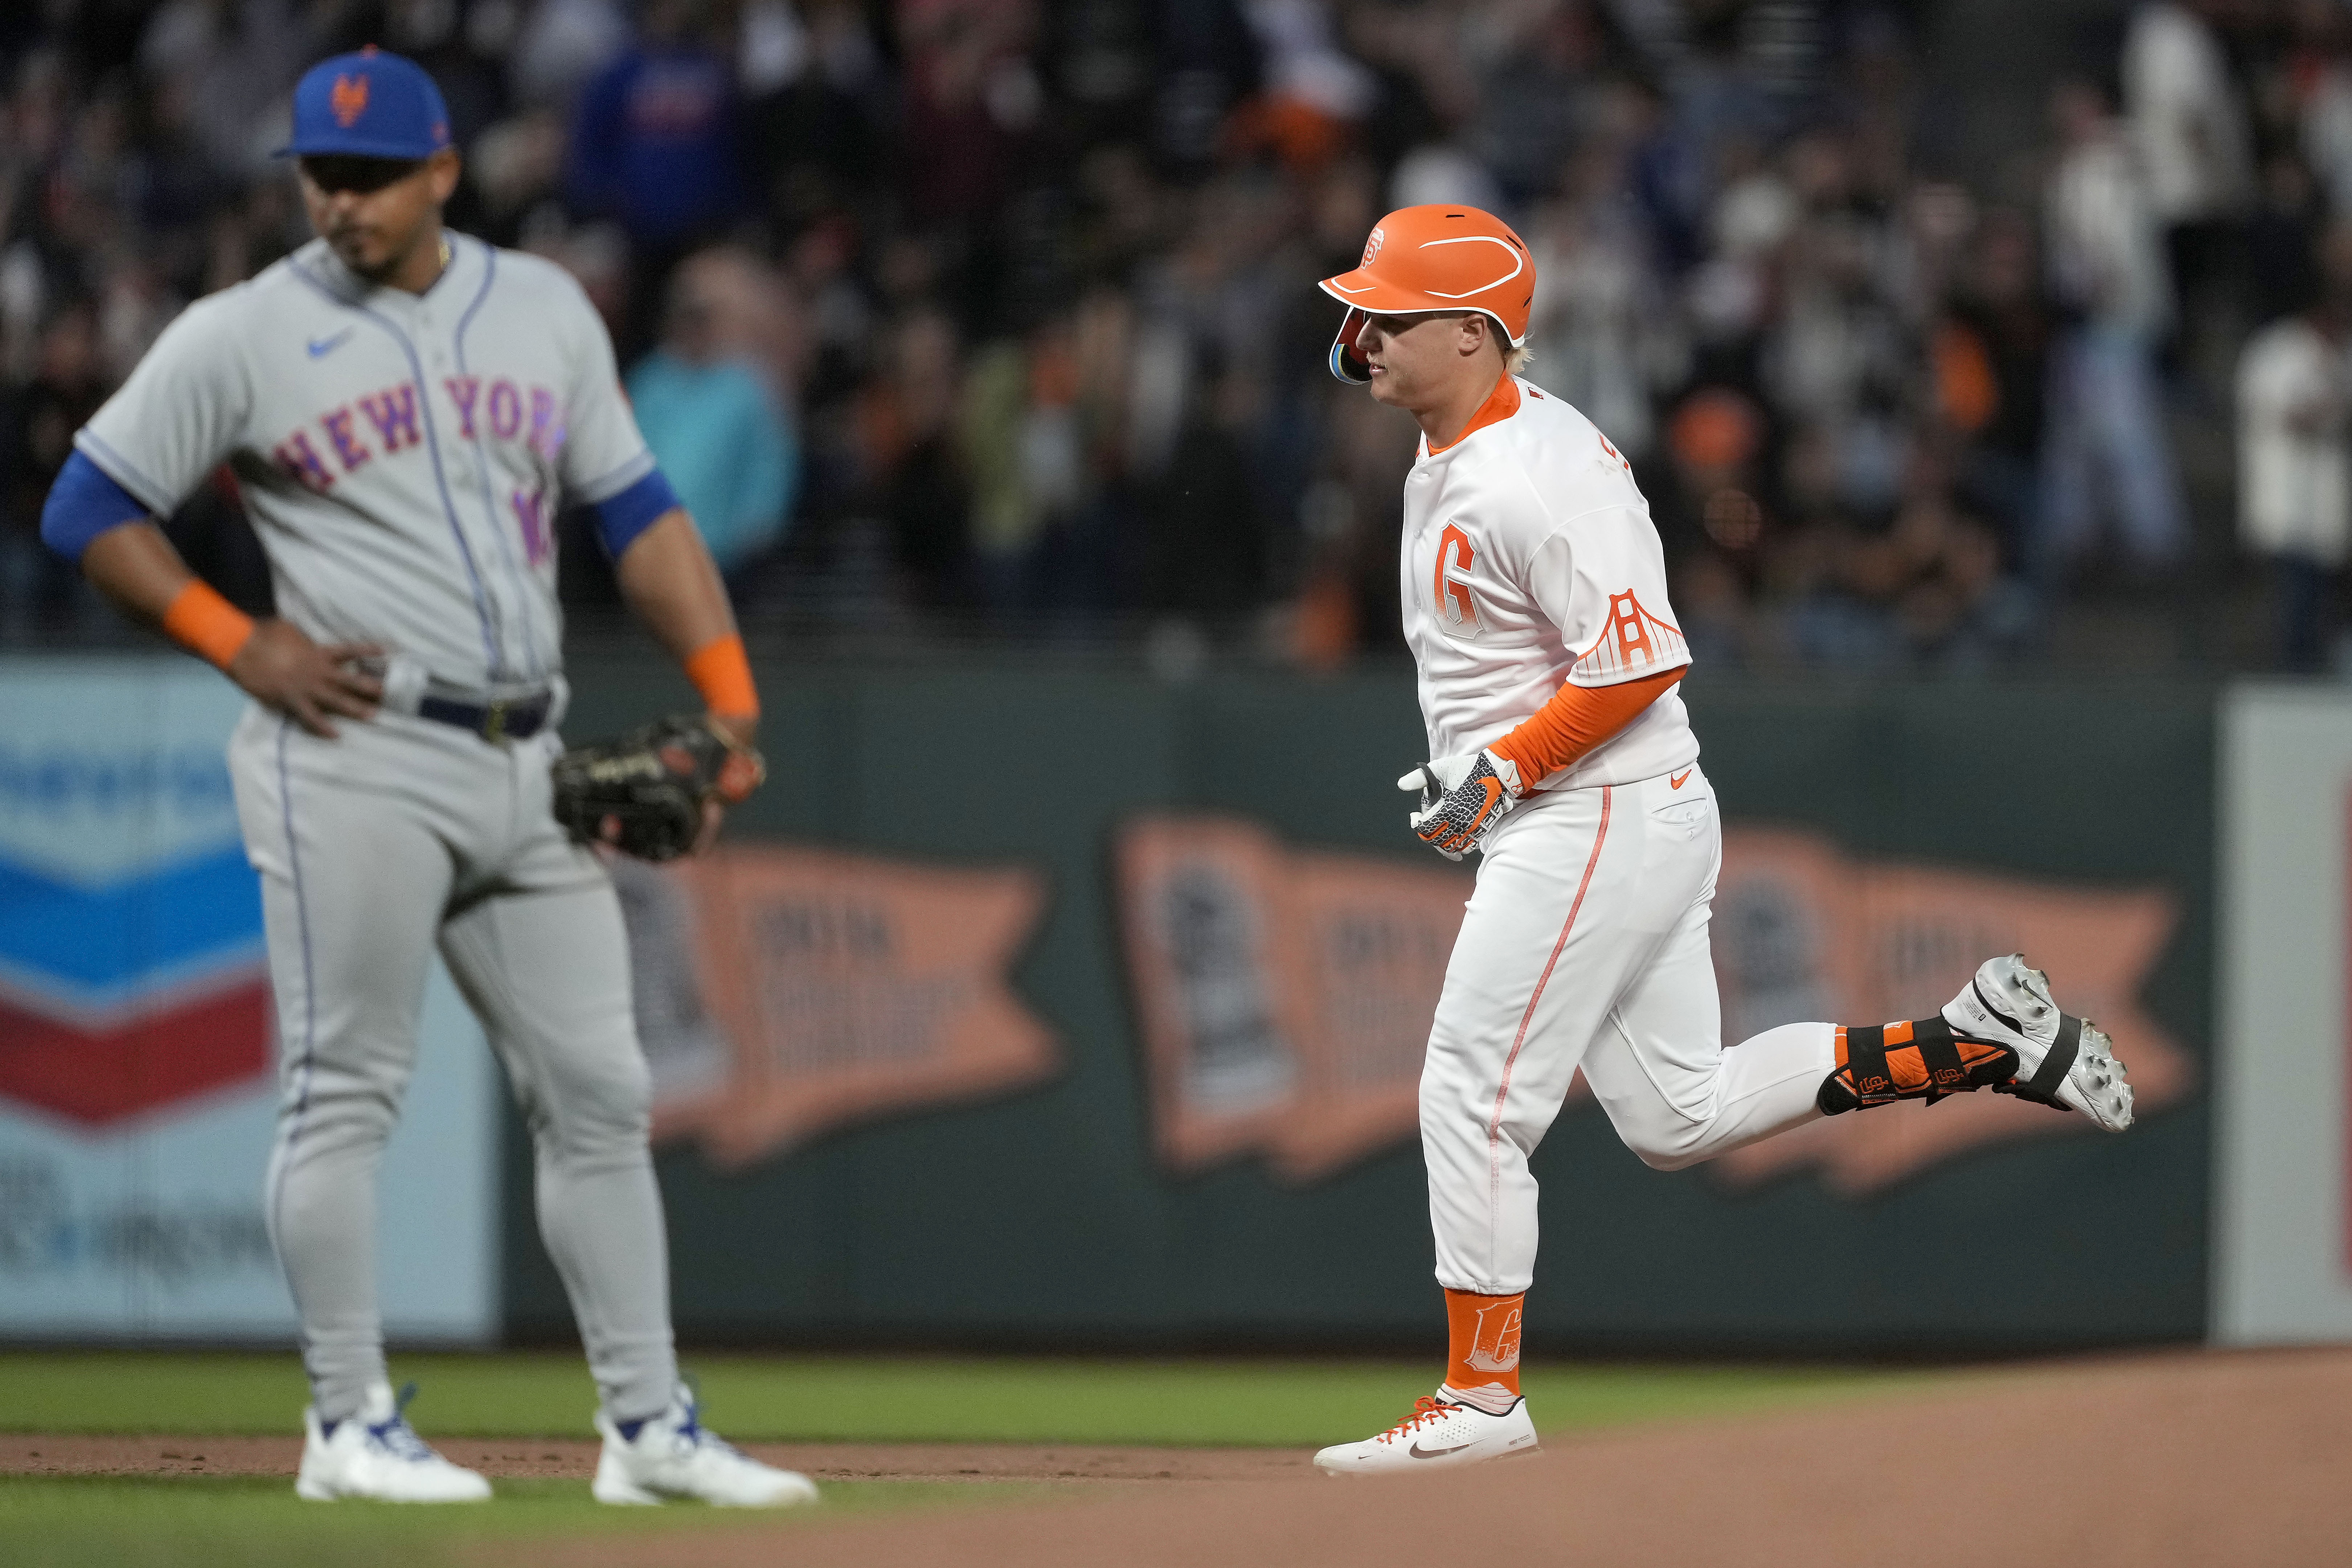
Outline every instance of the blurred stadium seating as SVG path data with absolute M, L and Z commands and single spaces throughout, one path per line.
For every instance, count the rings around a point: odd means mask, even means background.
M 1533 380 L 1583 407 L 1638 464 L 1702 668 L 2221 672 L 2338 662 L 2344 487 L 2242 547 L 2239 440 L 2273 454 L 2242 480 L 2270 494 L 2343 456 L 2352 270 L 2316 265 L 2315 242 L 2352 195 L 2352 16 L 2333 0 L 1857 5 L 1826 0 L 47 0 L 0 11 L 0 644 L 94 644 L 130 636 L 37 541 L 39 504 L 69 437 L 182 302 L 249 275 L 306 237 L 276 145 L 292 79 L 311 58 L 371 41 L 423 59 L 444 85 L 469 163 L 453 222 L 569 265 L 605 312 L 635 384 L 662 387 L 666 427 L 692 429 L 698 396 L 744 408 L 761 480 L 704 509 L 756 642 L 803 647 L 960 647 L 977 639 L 1139 651 L 1180 670 L 1205 655 L 1316 668 L 1398 657 L 1393 539 L 1412 427 L 1323 373 L 1334 310 L 1312 282 L 1349 264 L 1381 211 L 1417 200 L 1472 200 L 1507 213 L 1539 255 Z M 193 561 L 248 605 L 268 595 L 260 558 L 226 489 L 198 497 L 173 524 Z M 2324 384 L 2238 407 L 2240 352 L 2258 330 L 2300 313 L 2326 350 Z M 564 580 L 577 626 L 594 636 L 615 603 L 594 544 L 572 529 Z

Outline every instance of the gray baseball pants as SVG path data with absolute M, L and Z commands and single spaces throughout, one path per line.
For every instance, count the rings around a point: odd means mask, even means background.
M 386 1377 L 375 1279 L 376 1173 L 412 1070 L 430 955 L 436 947 L 504 1066 L 535 1138 L 537 1221 L 572 1304 L 604 1410 L 617 1420 L 639 1419 L 666 1408 L 676 1381 L 664 1220 L 648 1149 L 651 1089 L 633 1021 L 626 941 L 617 901 L 605 870 L 551 820 L 549 805 L 552 735 L 496 744 L 452 726 L 389 711 L 325 740 L 256 706 L 238 725 L 228 752 L 245 844 L 259 875 L 280 1042 L 280 1108 L 265 1200 L 269 1231 L 294 1299 L 315 1407 L 330 1422 L 357 1411 L 368 1384 Z

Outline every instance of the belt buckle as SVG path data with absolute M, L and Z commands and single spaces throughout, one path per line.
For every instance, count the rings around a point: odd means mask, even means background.
M 492 700 L 487 706 L 482 730 L 483 738 L 493 744 L 504 742 L 509 704 L 507 700 Z

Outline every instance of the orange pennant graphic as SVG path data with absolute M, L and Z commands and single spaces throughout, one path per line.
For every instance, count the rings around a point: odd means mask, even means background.
M 1727 834 L 1711 931 L 1727 1040 L 1797 1020 L 1873 1022 L 1926 1016 L 1957 994 L 1984 958 L 2016 951 L 2050 974 L 2059 1002 L 2107 1030 L 2129 1074 L 2139 1117 L 2183 1100 L 2196 1081 L 2193 1060 L 2137 1004 L 2137 991 L 2179 921 L 2175 899 L 2161 889 L 2110 889 L 1919 866 L 1847 859 L 1822 837 L 1795 832 L 1741 828 Z M 1860 1197 L 1967 1150 L 2021 1138 L 2084 1131 L 2084 1118 L 1980 1090 L 1930 1105 L 1916 1100 L 1825 1120 L 1732 1152 L 1713 1163 L 1719 1179 L 1741 1188 L 1813 1165 L 1832 1190 Z
M 1138 820 L 1120 835 L 1118 860 L 1127 951 L 1147 1061 L 1156 1139 L 1164 1163 L 1191 1172 L 1239 1153 L 1262 1152 L 1286 1179 L 1312 1180 L 1415 1133 L 1418 1082 L 1431 1020 L 1472 881 L 1466 873 L 1358 856 L 1288 851 L 1264 827 L 1227 818 L 1172 816 Z
M 613 864 L 630 931 L 637 1026 L 655 1076 L 656 1140 L 697 1136 L 716 1164 L 737 1167 L 791 1148 L 831 1129 L 898 1112 L 992 1096 L 1043 1079 L 1061 1065 L 1056 1039 L 1008 988 L 1007 974 L 1045 908 L 1043 879 L 1024 868 L 963 869 L 924 867 L 851 854 L 741 844 L 659 868 L 624 859 Z
M 1417 1136 L 1419 1077 L 1428 1033 L 1473 879 L 1465 872 L 1366 856 L 1290 850 L 1261 826 L 1226 817 L 1175 816 L 1135 820 L 1120 835 L 1117 855 L 1126 951 L 1146 1062 L 1155 1139 L 1163 1163 L 1187 1172 L 1255 1153 L 1290 1181 L 1309 1181 Z M 2130 1071 L 2143 1116 L 2181 1100 L 2194 1086 L 2191 1059 L 2137 1005 L 2137 989 L 2178 921 L 2171 895 L 1846 859 L 1822 837 L 1746 828 L 1727 832 L 1712 935 L 1728 1041 L 1793 1021 L 1880 1022 L 1927 1015 L 1954 994 L 1983 958 L 2016 950 L 2052 973 L 2061 1000 L 2107 1027 Z M 1962 1151 L 2021 1137 L 2083 1131 L 2083 1119 L 1984 1091 L 1927 1106 L 1913 1101 L 1822 1121 L 1717 1160 L 1718 1179 L 1741 1187 L 1817 1164 L 1832 1191 L 1864 1195 Z M 1590 1094 L 1578 1073 L 1570 1103 Z

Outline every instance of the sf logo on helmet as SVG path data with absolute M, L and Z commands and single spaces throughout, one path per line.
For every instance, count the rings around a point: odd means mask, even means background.
M 331 110 L 339 126 L 348 130 L 356 122 L 367 107 L 370 91 L 369 79 L 365 76 L 354 77 L 338 75 L 331 91 Z
M 1384 230 L 1376 226 L 1371 232 L 1365 247 L 1360 266 L 1369 266 L 1375 260 L 1384 243 Z

